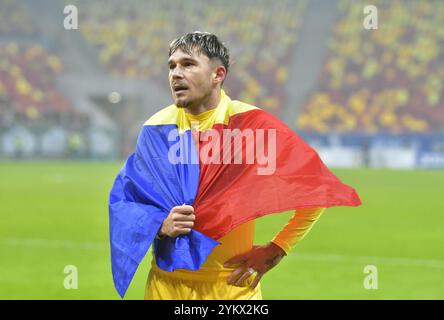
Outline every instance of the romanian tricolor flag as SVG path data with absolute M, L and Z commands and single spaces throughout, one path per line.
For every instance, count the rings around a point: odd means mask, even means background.
M 157 265 L 164 270 L 171 271 L 180 268 L 197 271 L 217 244 L 217 240 L 241 224 L 268 214 L 303 208 L 360 205 L 360 200 L 354 189 L 344 184 L 330 172 L 320 159 L 317 153 L 280 120 L 259 108 L 231 99 L 222 91 L 220 104 L 202 121 L 194 122 L 183 109 L 172 105 L 155 114 L 144 125 L 138 138 L 136 150 L 127 160 L 117 177 L 110 194 L 109 209 L 112 270 L 115 286 L 119 294 L 123 297 L 138 267 L 152 243 Z M 184 204 L 193 205 L 197 221 L 191 233 L 173 238 L 156 239 L 156 235 L 162 223 L 172 208 Z

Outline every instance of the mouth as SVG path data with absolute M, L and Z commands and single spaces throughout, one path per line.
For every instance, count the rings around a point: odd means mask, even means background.
M 178 84 L 173 86 L 173 90 L 176 95 L 183 93 L 188 90 L 188 87 L 186 85 L 180 84 Z

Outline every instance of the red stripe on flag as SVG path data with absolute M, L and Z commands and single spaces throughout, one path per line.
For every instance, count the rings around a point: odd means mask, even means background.
M 265 167 L 258 164 L 256 158 L 253 164 L 246 164 L 246 138 L 242 144 L 242 164 L 234 164 L 234 152 L 231 153 L 230 163 L 221 164 L 205 163 L 205 154 L 201 151 L 208 151 L 210 141 L 201 141 L 198 146 L 201 153 L 200 178 L 197 196 L 194 204 L 196 215 L 195 229 L 215 239 L 222 237 L 237 226 L 245 222 L 268 214 L 281 212 L 300 208 L 317 207 L 348 206 L 357 206 L 361 204 L 359 197 L 354 189 L 342 183 L 323 163 L 317 153 L 280 120 L 260 109 L 257 109 L 231 116 L 228 125 L 218 124 L 213 127 L 213 133 L 217 133 L 223 138 L 223 130 L 230 129 L 250 130 L 262 129 L 266 130 L 276 129 L 276 169 L 272 175 L 258 175 L 258 169 Z M 264 150 L 270 150 L 272 140 L 265 139 Z M 221 159 L 224 151 L 222 140 L 219 144 Z M 211 152 L 206 153 L 212 156 Z

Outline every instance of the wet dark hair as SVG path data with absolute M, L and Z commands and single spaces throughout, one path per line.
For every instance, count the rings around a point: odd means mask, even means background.
M 229 58 L 229 53 L 227 49 L 222 42 L 220 42 L 216 35 L 206 32 L 195 31 L 187 34 L 179 38 L 174 40 L 170 45 L 169 52 L 169 57 L 178 49 L 179 49 L 190 55 L 194 52 L 206 55 L 209 59 L 219 59 L 225 68 L 227 73 L 230 65 Z

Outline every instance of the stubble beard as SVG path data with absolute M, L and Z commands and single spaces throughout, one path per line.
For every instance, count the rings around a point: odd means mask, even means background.
M 175 102 L 176 107 L 181 108 L 186 108 L 190 105 L 189 101 L 184 100 L 180 99 L 177 99 L 176 97 Z
M 210 92 L 202 97 L 198 97 L 193 100 L 189 99 L 189 97 L 185 98 L 186 99 L 175 97 L 175 103 L 176 107 L 180 108 L 189 109 L 193 108 L 193 107 L 202 103 L 203 103 L 207 98 L 208 100 L 211 94 Z

